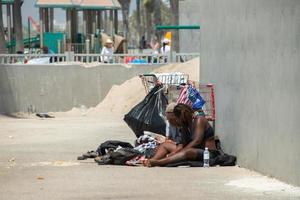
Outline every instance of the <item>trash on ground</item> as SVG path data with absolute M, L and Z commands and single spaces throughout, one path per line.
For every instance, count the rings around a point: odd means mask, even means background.
M 36 116 L 42 118 L 55 118 L 55 117 L 46 113 L 37 113 Z
M 37 176 L 37 180 L 44 180 L 44 177 L 39 176 L 38 178 Z

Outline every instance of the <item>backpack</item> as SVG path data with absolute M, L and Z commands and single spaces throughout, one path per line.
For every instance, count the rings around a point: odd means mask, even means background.
M 217 136 L 215 139 L 215 141 L 216 147 L 219 155 L 215 158 L 214 163 L 215 161 L 215 165 L 226 166 L 235 166 L 236 164 L 236 158 L 237 160 L 236 156 L 231 155 L 224 153 L 223 149 L 221 147 L 221 142 Z

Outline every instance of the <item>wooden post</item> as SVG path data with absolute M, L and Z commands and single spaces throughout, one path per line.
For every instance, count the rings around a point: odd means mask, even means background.
M 92 10 L 91 11 L 91 20 L 92 24 L 91 22 L 92 26 L 92 29 L 91 34 L 95 34 L 96 32 L 96 11 Z
M 61 40 L 57 40 L 57 41 L 58 52 L 56 53 L 60 54 L 61 52 Z
M 111 35 L 112 38 L 114 34 L 114 30 L 113 15 L 113 10 L 109 10 L 109 28 L 110 26 L 109 32 Z
M 91 33 L 93 31 L 91 30 L 92 28 L 91 22 L 92 24 L 91 19 L 91 11 L 90 10 L 86 10 L 86 30 L 87 28 L 86 36 L 87 38 L 87 35 Z
M 102 11 L 98 10 L 100 11 L 97 11 L 97 28 L 101 31 L 102 28 L 103 30 L 103 24 L 102 15 Z
M 91 46 L 90 44 L 91 53 L 95 53 L 95 39 L 94 34 L 91 34 Z
M 116 10 L 118 9 L 114 10 L 114 33 L 117 34 L 118 34 L 118 10 Z
M 71 34 L 71 11 L 72 10 L 68 9 L 66 11 L 66 34 L 67 32 L 66 40 L 67 38 L 67 43 L 71 43 L 72 40 L 70 39 L 72 39 Z
M 78 30 L 78 21 L 77 17 L 78 19 L 77 11 L 76 9 L 72 9 L 73 10 L 70 10 L 71 26 L 71 42 L 74 43 L 76 42 L 76 38 Z
M 107 33 L 108 31 L 108 21 L 107 10 L 104 10 L 104 32 Z
M 49 22 L 50 20 L 49 25 L 50 26 L 49 29 L 50 27 L 49 31 L 52 32 L 54 31 L 54 8 L 50 8 L 49 13 L 50 11 L 49 16 L 50 19 Z
M 63 34 L 63 46 L 62 50 L 63 48 L 63 54 L 66 50 L 67 52 L 67 45 L 66 38 L 66 34 Z
M 43 22 L 44 24 L 43 17 L 43 8 L 39 8 L 39 14 L 40 24 L 39 22 L 40 26 L 40 48 L 44 47 L 43 46 L 43 37 L 44 29 Z
M 90 40 L 88 39 L 87 38 L 85 42 L 86 48 L 86 54 L 89 54 L 90 52 Z
M 49 8 L 44 8 L 44 14 L 45 24 L 44 22 L 45 26 L 45 32 L 49 32 L 49 11 L 48 13 Z
M 87 14 L 86 10 L 83 10 L 83 34 L 86 38 L 87 32 L 87 24 L 86 26 L 87 22 Z
M 8 35 L 8 42 L 10 42 L 12 37 L 12 31 L 11 33 L 12 28 L 11 17 L 11 4 L 7 4 L 7 21 Z

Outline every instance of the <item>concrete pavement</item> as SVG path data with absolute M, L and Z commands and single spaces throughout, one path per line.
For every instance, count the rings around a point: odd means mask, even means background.
M 89 150 L 93 150 L 102 142 L 109 139 L 113 139 L 131 142 L 135 139 L 134 135 L 122 120 L 122 116 L 107 116 L 45 119 L 20 119 L 0 117 L 0 199 L 7 200 L 32 200 L 49 199 L 53 200 L 114 199 L 209 199 L 287 199 L 300 199 L 300 189 L 266 177 L 254 172 L 238 167 L 212 167 L 208 169 L 183 167 L 175 168 L 153 168 L 118 166 L 99 166 L 92 160 L 78 162 L 75 157 Z

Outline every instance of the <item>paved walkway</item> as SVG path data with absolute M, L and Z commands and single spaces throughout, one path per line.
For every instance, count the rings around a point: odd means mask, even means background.
M 266 177 L 239 167 L 212 167 L 208 169 L 183 167 L 175 168 L 153 168 L 118 166 L 98 166 L 93 160 L 78 162 L 75 158 L 82 153 L 94 149 L 102 142 L 109 139 L 114 139 L 131 142 L 135 139 L 133 134 L 122 120 L 122 116 L 107 116 L 101 117 L 56 118 L 43 120 L 39 119 L 19 119 L 0 117 L 0 200 L 35 200 L 48 199 L 55 200 L 114 199 L 118 200 L 125 199 L 167 199 L 177 200 L 186 199 L 251 199 L 255 200 L 262 199 L 300 199 L 300 189 Z

